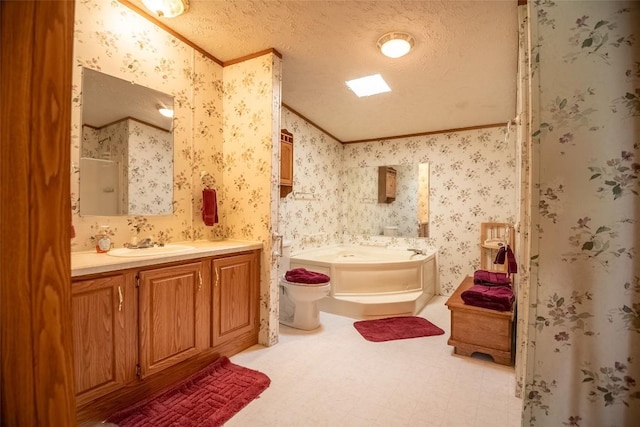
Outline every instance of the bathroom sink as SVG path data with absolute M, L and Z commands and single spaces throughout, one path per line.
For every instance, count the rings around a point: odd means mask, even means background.
M 113 249 L 107 252 L 108 255 L 118 257 L 142 257 L 147 256 L 168 255 L 188 251 L 194 249 L 192 246 L 176 244 L 168 244 L 162 247 L 156 246 L 147 248 L 137 249 L 123 248 Z

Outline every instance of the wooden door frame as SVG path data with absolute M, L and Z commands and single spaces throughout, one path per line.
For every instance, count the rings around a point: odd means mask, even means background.
M 0 424 L 10 426 L 26 426 L 47 425 L 72 426 L 76 424 L 71 337 L 70 237 L 70 141 L 74 0 L 53 1 L 1 1 L 0 6 L 0 250 L 1 269 L 0 295 L 1 395 Z

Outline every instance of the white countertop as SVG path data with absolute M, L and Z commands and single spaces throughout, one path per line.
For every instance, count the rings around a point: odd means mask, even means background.
M 119 257 L 111 256 L 106 253 L 97 253 L 93 251 L 71 252 L 71 276 L 76 277 L 93 274 L 147 266 L 165 263 L 240 252 L 249 250 L 262 249 L 262 243 L 258 241 L 231 240 L 215 241 L 202 240 L 199 241 L 171 242 L 177 244 L 192 246 L 194 249 L 177 253 L 148 256 L 128 257 Z

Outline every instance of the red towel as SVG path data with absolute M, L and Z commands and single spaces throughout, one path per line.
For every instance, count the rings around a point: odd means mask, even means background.
M 507 274 L 503 273 L 486 271 L 487 270 L 476 270 L 474 273 L 474 284 L 478 285 L 495 286 L 511 286 L 511 281 Z
M 294 283 L 305 284 L 319 284 L 328 283 L 330 280 L 329 276 L 324 274 L 307 270 L 303 268 L 297 268 L 287 271 L 285 274 L 285 279 L 290 282 Z
M 507 268 L 508 274 L 517 274 L 517 264 L 514 253 L 508 244 L 505 249 L 504 247 L 500 248 L 498 252 L 494 261 L 494 264 L 504 264 L 506 257 L 507 264 Z
M 461 293 L 461 299 L 466 303 L 464 304 L 500 311 L 507 311 L 511 310 L 515 298 L 512 289 L 506 286 L 491 286 L 475 285 Z
M 508 274 L 516 274 L 517 272 L 517 264 L 514 253 L 513 252 L 509 246 L 507 246 L 506 255 L 508 266 Z
M 216 223 L 218 223 L 217 204 L 217 199 L 215 190 L 209 189 L 203 189 L 203 196 L 202 217 L 205 225 L 212 226 Z

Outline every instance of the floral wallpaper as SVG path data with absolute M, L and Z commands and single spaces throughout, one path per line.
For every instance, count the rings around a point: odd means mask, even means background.
M 342 218 L 341 199 L 343 177 L 342 162 L 343 145 L 286 108 L 282 108 L 282 127 L 294 135 L 293 148 L 294 157 L 293 190 L 286 198 L 280 199 L 279 216 L 279 229 L 286 239 L 292 242 L 291 252 L 339 243 L 342 241 L 341 223 Z
M 464 277 L 479 267 L 480 222 L 516 222 L 516 152 L 514 131 L 507 137 L 505 127 L 363 143 L 342 145 L 287 109 L 283 107 L 283 127 L 294 134 L 294 191 L 280 202 L 280 229 L 292 243 L 292 252 L 330 244 L 345 243 L 394 246 L 398 247 L 437 248 L 439 252 L 440 284 L 439 294 L 447 295 L 452 293 Z M 409 238 L 380 236 L 381 231 L 376 226 L 376 234 L 353 234 L 346 232 L 353 218 L 350 206 L 347 174 L 364 172 L 371 166 L 377 183 L 377 166 L 392 165 L 412 166 L 420 163 L 430 163 L 430 238 Z M 375 191 L 367 192 L 364 187 L 359 197 L 377 197 L 377 185 L 372 172 L 367 187 L 374 185 Z M 417 217 L 417 201 L 413 200 L 413 217 Z M 412 222 L 411 229 L 418 225 Z
M 245 240 L 260 240 L 263 244 L 263 251 L 260 299 L 260 343 L 267 345 L 275 344 L 278 340 L 278 285 L 276 259 L 271 253 L 273 232 L 277 231 L 278 204 L 271 201 L 279 197 L 279 162 L 281 59 L 272 53 L 224 68 L 223 107 L 224 115 L 224 154 L 221 165 L 224 177 L 222 213 L 228 219 L 224 233 L 230 238 Z
M 101 225 L 109 225 L 114 245 L 120 247 L 138 233 L 141 237 L 153 235 L 166 241 L 181 241 L 195 239 L 222 237 L 226 218 L 222 214 L 220 223 L 213 227 L 205 227 L 200 217 L 202 180 L 199 173 L 207 171 L 218 186 L 222 183 L 222 170 L 216 160 L 221 160 L 222 142 L 222 67 L 198 53 L 193 49 L 116 1 L 89 0 L 76 3 L 74 47 L 75 66 L 73 77 L 72 133 L 71 150 L 72 172 L 71 191 L 72 219 L 77 235 L 72 241 L 72 251 L 91 250 L 94 246 L 93 237 Z M 166 176 L 173 174 L 173 203 L 171 215 L 81 216 L 79 212 L 79 162 L 81 139 L 82 67 L 87 67 L 170 94 L 174 97 L 173 170 L 165 163 Z M 135 189 L 129 198 L 141 203 L 146 198 L 151 206 L 155 198 L 148 186 Z M 147 167 L 150 162 L 161 161 L 156 158 L 158 151 L 144 149 L 152 158 L 137 155 L 130 161 L 135 163 L 134 168 Z M 166 188 L 168 181 L 157 181 L 157 187 Z M 139 145 L 148 145 L 152 141 L 139 141 Z M 130 131 L 140 134 L 135 124 Z
M 465 277 L 480 267 L 480 222 L 516 222 L 516 154 L 514 133 L 506 134 L 506 127 L 459 132 L 344 145 L 343 166 L 346 170 L 355 167 L 390 165 L 414 165 L 418 163 L 430 163 L 430 211 L 429 238 L 411 238 L 358 235 L 345 233 L 344 241 L 348 243 L 382 243 L 400 247 L 436 248 L 439 254 L 440 286 L 438 293 L 449 296 Z M 412 218 L 417 216 L 415 210 Z
M 72 251 L 93 250 L 93 237 L 102 225 L 109 225 L 113 243 L 119 247 L 136 235 L 144 237 L 151 235 L 169 241 L 235 238 L 264 242 L 261 284 L 260 343 L 267 345 L 276 344 L 278 326 L 276 265 L 271 256 L 271 233 L 277 226 L 278 193 L 279 153 L 281 59 L 272 53 L 230 66 L 225 69 L 116 1 L 86 0 L 76 4 L 74 55 L 77 66 L 73 75 L 71 204 L 76 236 L 72 241 Z M 172 215 L 82 216 L 79 212 L 79 168 L 82 100 L 81 93 L 82 67 L 87 67 L 170 94 L 174 97 L 173 188 Z M 212 227 L 205 226 L 201 218 L 202 192 L 206 188 L 216 189 L 220 222 Z M 136 167 L 156 160 L 157 150 L 148 150 L 148 141 L 143 143 L 145 156 L 135 156 Z M 138 202 L 148 195 L 148 188 L 143 188 L 136 196 Z
M 173 181 L 173 142 L 169 132 L 132 120 L 128 120 L 128 162 L 127 166 L 128 198 L 128 214 L 140 214 L 144 212 L 148 215 L 159 215 L 171 213 Z
M 528 352 L 524 391 L 525 404 L 524 421 L 526 425 L 606 426 L 631 425 L 640 418 L 640 265 L 638 258 L 640 195 L 640 138 L 638 132 L 640 128 L 640 4 L 636 2 L 568 2 L 537 0 L 530 3 L 531 71 L 531 124 L 532 184 L 537 190 L 532 193 L 531 234 L 531 261 Z

